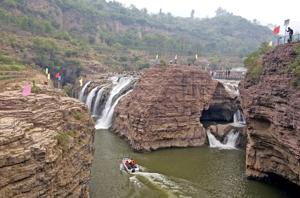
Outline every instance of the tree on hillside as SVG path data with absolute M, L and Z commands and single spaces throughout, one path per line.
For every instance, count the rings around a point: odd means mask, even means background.
M 191 12 L 190 18 L 191 16 L 192 20 L 194 17 L 195 11 L 194 8 Z
M 220 7 L 215 11 L 216 15 L 216 16 L 220 16 L 230 14 L 228 11 Z

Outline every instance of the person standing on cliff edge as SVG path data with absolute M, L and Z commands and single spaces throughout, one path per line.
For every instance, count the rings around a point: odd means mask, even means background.
M 291 43 L 293 38 L 293 28 L 292 30 L 289 26 L 288 29 L 285 31 L 289 33 L 289 36 L 288 43 Z

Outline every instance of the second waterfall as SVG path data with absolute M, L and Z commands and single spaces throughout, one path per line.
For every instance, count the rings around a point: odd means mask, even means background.
M 114 110 L 118 103 L 125 95 L 129 94 L 134 84 L 136 79 L 130 76 L 125 76 L 121 77 L 115 76 L 111 78 L 108 83 L 107 81 L 104 85 L 99 83 L 93 82 L 88 81 L 81 91 L 80 97 L 79 99 L 83 102 L 85 102 L 89 109 L 92 115 L 96 120 L 95 129 L 107 129 L 111 127 L 113 116 Z

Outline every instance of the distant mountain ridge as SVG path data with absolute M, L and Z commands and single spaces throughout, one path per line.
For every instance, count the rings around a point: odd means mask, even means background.
M 19 35 L 28 35 L 50 40 L 59 45 L 62 39 L 71 50 L 67 59 L 77 59 L 81 54 L 73 51 L 84 48 L 85 52 L 92 51 L 97 60 L 104 65 L 114 67 L 122 67 L 126 69 L 147 67 L 150 58 L 157 54 L 173 57 L 176 53 L 185 58 L 186 63 L 192 60 L 196 52 L 200 56 L 211 57 L 211 62 L 231 66 L 229 62 L 225 64 L 224 60 L 228 58 L 239 64 L 246 55 L 256 49 L 260 43 L 271 38 L 271 30 L 266 27 L 253 23 L 241 17 L 229 13 L 221 9 L 217 11 L 216 17 L 203 19 L 175 17 L 168 13 L 148 14 L 146 9 L 140 10 L 133 6 L 127 8 L 117 2 L 108 2 L 101 0 L 0 0 L 0 22 L 1 32 L 13 32 Z M 46 60 L 34 61 L 40 65 L 57 65 L 51 56 Z M 62 58 L 66 59 L 65 52 L 60 54 Z

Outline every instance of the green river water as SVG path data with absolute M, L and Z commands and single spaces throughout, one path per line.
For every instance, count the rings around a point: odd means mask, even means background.
M 96 132 L 95 141 L 95 152 L 92 170 L 91 193 L 91 198 L 125 198 L 130 197 L 144 198 L 187 197 L 204 198 L 208 197 L 215 198 L 219 197 L 230 198 L 238 198 L 242 197 L 257 198 L 273 198 L 290 197 L 287 191 L 279 189 L 267 184 L 245 179 L 245 155 L 244 151 L 238 150 L 223 150 L 213 149 L 206 146 L 198 148 L 172 149 L 165 149 L 149 153 L 136 153 L 131 150 L 125 141 L 106 130 L 100 130 Z M 131 175 L 120 171 L 120 162 L 123 157 L 130 157 L 135 159 L 143 168 L 143 172 Z

